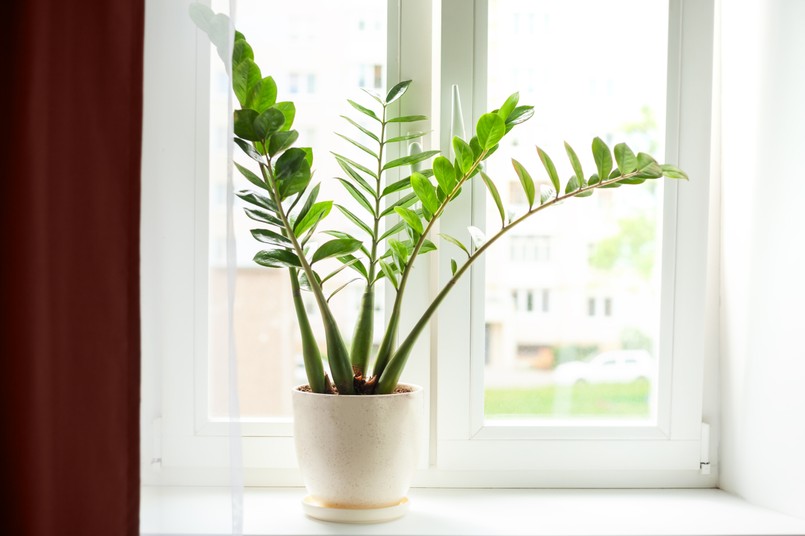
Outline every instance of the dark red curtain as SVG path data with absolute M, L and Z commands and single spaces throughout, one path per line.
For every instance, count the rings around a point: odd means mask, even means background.
M 5 3 L 2 41 L 4 81 L 0 86 L 0 103 L 6 111 L 0 119 L 0 256 L 0 294 L 3 316 L 0 326 L 0 430 L 0 461 L 3 495 L 0 535 L 134 535 L 138 533 L 139 503 L 139 204 L 144 0 L 85 1 L 29 0 Z

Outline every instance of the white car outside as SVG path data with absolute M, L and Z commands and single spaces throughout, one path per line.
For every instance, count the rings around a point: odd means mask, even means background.
M 655 376 L 656 365 L 654 360 L 646 350 L 617 350 L 602 353 L 587 361 L 577 361 L 564 363 L 556 367 L 554 374 L 554 384 L 567 386 L 586 383 L 593 384 L 613 383 L 618 384 L 626 384 L 641 380 L 652 382 Z

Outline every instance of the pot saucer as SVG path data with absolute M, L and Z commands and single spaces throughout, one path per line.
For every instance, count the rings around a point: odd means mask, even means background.
M 303 511 L 307 516 L 324 521 L 342 523 L 377 523 L 391 521 L 403 517 L 408 510 L 409 504 L 408 498 L 404 498 L 398 503 L 387 507 L 373 508 L 338 508 L 326 506 L 307 495 L 302 501 Z

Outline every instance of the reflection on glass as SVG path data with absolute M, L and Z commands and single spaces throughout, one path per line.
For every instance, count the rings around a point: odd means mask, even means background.
M 662 184 L 658 181 L 635 187 L 596 191 L 591 198 L 571 200 L 532 218 L 508 233 L 486 259 L 485 418 L 490 419 L 653 419 L 657 378 Z M 535 117 L 509 134 L 488 167 L 508 207 L 520 213 L 526 209 L 524 196 L 509 160 L 514 157 L 534 172 L 534 180 L 548 182 L 537 157 L 534 142 L 551 155 L 565 181 L 571 174 L 562 141 L 574 146 L 589 177 L 595 167 L 589 149 L 593 137 L 600 135 L 609 146 L 626 141 L 634 150 L 663 155 L 667 41 L 667 0 L 570 1 L 490 0 L 489 11 L 488 109 L 497 108 L 514 88 L 520 90 L 520 103 L 535 105 Z M 497 218 L 495 206 L 489 203 L 486 223 L 493 226 Z M 641 28 L 640 38 L 616 28 Z
M 256 63 L 278 83 L 278 101 L 292 100 L 298 109 L 293 128 L 299 132 L 298 146 L 311 146 L 314 152 L 314 181 L 322 182 L 320 198 L 342 202 L 350 198 L 330 179 L 342 173 L 329 154 L 333 150 L 359 161 L 365 155 L 333 134 L 350 128 L 338 115 L 350 113 L 346 97 L 361 102 L 368 98 L 359 88 L 382 92 L 385 85 L 386 55 L 386 3 L 369 0 L 343 0 L 339 2 L 258 0 L 238 1 L 236 25 L 253 46 Z M 253 255 L 261 249 L 248 230 L 258 226 L 243 214 L 240 201 L 236 200 L 234 219 L 237 253 L 235 324 L 241 416 L 248 418 L 290 418 L 290 387 L 306 382 L 287 270 L 261 268 L 252 262 Z M 211 61 L 210 124 L 209 329 L 209 360 L 210 416 L 227 418 L 226 313 L 226 157 L 228 80 L 218 57 L 213 51 Z M 352 284 L 330 301 L 346 338 L 353 332 L 351 311 L 359 309 L 361 286 Z M 316 307 L 310 296 L 308 312 L 312 326 L 319 331 L 320 346 L 324 347 L 324 337 Z M 332 228 L 349 229 L 349 224 L 333 213 L 328 218 Z M 383 293 L 379 291 L 376 306 L 376 325 L 382 321 Z M 238 172 L 234 173 L 235 191 L 250 187 Z M 350 280 L 348 270 L 332 281 L 333 289 Z M 237 148 L 234 159 L 248 165 Z M 222 11 L 224 6 L 213 4 L 213 10 Z

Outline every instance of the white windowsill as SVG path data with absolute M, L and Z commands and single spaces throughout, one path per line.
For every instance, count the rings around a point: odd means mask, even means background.
M 247 488 L 244 494 L 244 535 L 316 535 L 325 534 L 348 535 L 591 535 L 724 535 L 776 535 L 805 534 L 805 521 L 752 505 L 741 499 L 718 489 L 549 490 L 540 489 L 413 489 L 410 494 L 411 504 L 409 513 L 402 519 L 383 524 L 367 525 L 347 525 L 319 522 L 306 517 L 302 512 L 300 501 L 305 494 L 303 488 Z M 145 535 L 168 534 L 231 534 L 229 490 L 225 488 L 149 487 L 142 490 L 141 533 Z

